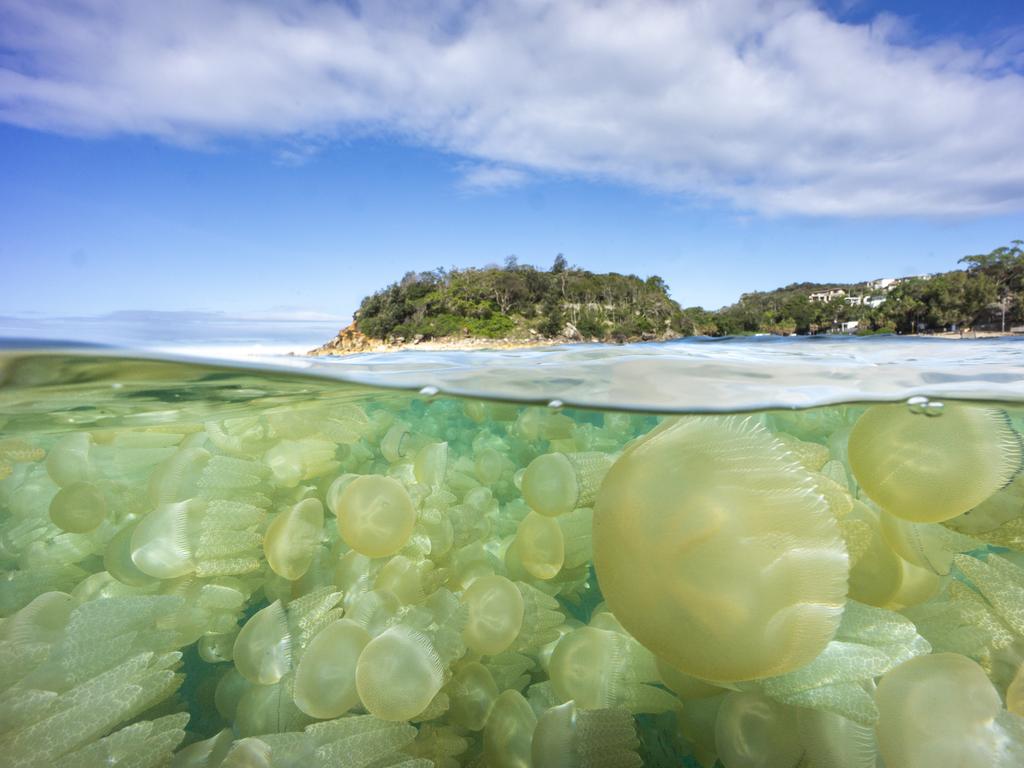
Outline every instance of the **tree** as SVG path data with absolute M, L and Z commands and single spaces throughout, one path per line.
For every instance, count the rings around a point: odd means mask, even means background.
M 550 271 L 555 274 L 564 273 L 568 268 L 568 263 L 563 254 L 559 252 L 556 256 Z

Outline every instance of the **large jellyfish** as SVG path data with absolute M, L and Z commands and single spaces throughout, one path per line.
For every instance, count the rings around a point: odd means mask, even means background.
M 823 650 L 838 627 L 847 589 L 848 556 L 832 514 L 810 475 L 765 428 L 750 419 L 697 417 L 669 423 L 629 446 L 607 475 L 594 510 L 594 561 L 602 591 L 615 615 L 632 635 L 674 668 L 707 681 L 729 682 L 778 675 L 807 663 Z

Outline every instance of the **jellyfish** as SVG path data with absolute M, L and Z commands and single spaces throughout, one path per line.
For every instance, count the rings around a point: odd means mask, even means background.
M 524 612 L 523 597 L 515 584 L 503 576 L 492 575 L 476 578 L 462 596 L 462 602 L 469 607 L 469 616 L 462 635 L 468 649 L 483 655 L 495 655 L 509 648 L 521 630 Z
M 368 712 L 383 720 L 394 721 L 409 720 L 425 710 L 445 682 L 446 669 L 429 636 L 417 630 L 399 625 L 386 630 L 367 644 L 360 655 L 356 670 L 356 683 L 359 697 Z
M 874 694 L 880 717 L 875 727 L 880 754 L 885 764 L 905 768 L 1008 768 L 1021 765 L 1024 757 L 1024 745 L 1009 739 L 1001 721 L 1002 704 L 998 693 L 980 666 L 966 657 L 948 652 L 915 657 L 883 675 Z
M 309 718 L 294 704 L 292 678 L 288 676 L 273 684 L 251 686 L 244 691 L 239 699 L 235 714 L 234 727 L 240 737 L 251 737 L 297 730 L 309 722 Z
M 528 702 L 517 690 L 505 690 L 495 701 L 484 729 L 483 740 L 485 764 L 493 768 L 530 768 L 532 756 L 532 741 L 537 718 Z
M 715 744 L 719 759 L 726 768 L 796 768 L 803 750 L 800 744 L 795 709 L 771 700 L 759 692 L 729 692 L 719 707 L 715 724 Z
M 252 616 L 243 626 L 236 639 L 233 650 L 234 665 L 245 679 L 258 685 L 267 686 L 278 682 L 292 667 L 292 637 L 288 626 L 287 615 L 279 600 L 275 601 Z
M 190 539 L 190 516 L 201 514 L 202 504 L 195 500 L 161 504 L 139 521 L 131 536 L 131 559 L 137 568 L 147 575 L 161 579 L 177 578 L 195 571 L 195 564 L 192 543 Z
M 911 522 L 887 513 L 883 511 L 880 516 L 881 530 L 888 544 L 905 560 L 939 575 L 947 575 L 950 571 L 955 554 L 976 549 L 982 544 L 978 541 L 957 533 L 942 525 Z
M 193 496 L 204 468 L 211 457 L 211 453 L 201 448 L 193 447 L 179 450 L 156 467 L 149 480 L 149 496 L 152 503 L 156 505 L 182 501 Z
M 295 705 L 307 715 L 321 719 L 328 719 L 340 716 L 359 703 L 355 675 L 359 655 L 372 638 L 366 630 L 349 619 L 339 619 L 319 632 L 305 650 L 296 668 L 294 688 Z
M 435 569 L 433 561 L 425 558 L 412 559 L 403 555 L 396 555 L 381 567 L 374 582 L 374 589 L 388 591 L 395 595 L 403 605 L 409 605 L 421 603 L 432 593 L 443 579 L 445 572 L 438 573 Z
M 850 466 L 861 488 L 887 512 L 897 517 L 917 523 L 941 522 L 958 516 L 978 506 L 1008 483 L 1021 466 L 1021 444 L 1004 413 L 994 409 L 958 404 L 946 404 L 940 416 L 935 417 L 913 412 L 904 405 L 874 405 L 861 415 L 851 433 L 849 443 Z
M 459 665 L 447 687 L 450 703 L 450 719 L 455 723 L 471 731 L 479 731 L 483 729 L 495 700 L 499 694 L 498 688 L 489 670 L 479 662 L 470 661 Z
M 433 487 L 440 486 L 444 480 L 448 464 L 449 448 L 446 442 L 439 443 L 429 443 L 420 448 L 415 457 L 414 464 L 414 474 L 417 482 Z
M 847 590 L 848 557 L 835 520 L 811 476 L 760 423 L 737 417 L 693 417 L 667 423 L 630 445 L 608 473 L 594 508 L 594 562 L 602 593 L 619 621 L 634 637 L 675 669 L 710 682 L 733 682 L 777 675 L 804 665 L 819 654 L 837 630 Z
M 548 709 L 538 718 L 532 741 L 532 768 L 598 768 L 611 765 L 617 768 L 641 768 L 642 762 L 636 750 L 639 745 L 632 714 L 626 709 L 583 710 L 577 708 L 575 702 L 571 701 Z
M 577 507 L 589 506 L 594 500 L 601 483 L 613 461 L 612 457 L 600 452 L 582 453 L 549 453 L 538 457 L 531 462 L 522 478 L 522 491 L 524 499 L 534 511 L 549 517 L 554 517 L 568 513 Z
M 93 444 L 92 438 L 88 432 L 73 432 L 60 438 L 49 451 L 45 464 L 47 472 L 53 481 L 61 486 L 67 486 L 92 479 L 96 471 L 91 455 Z
M 513 572 L 520 568 L 532 577 L 542 580 L 554 579 L 564 565 L 565 551 L 563 532 L 557 520 L 531 512 L 518 525 L 516 535 L 506 555 L 506 561 Z M 516 577 L 522 576 L 519 572 Z
M 405 487 L 398 480 L 378 475 L 366 475 L 353 480 L 343 491 L 336 506 L 338 528 L 342 538 L 352 549 L 369 557 L 382 557 L 394 554 L 405 545 L 412 533 L 416 520 L 416 511 Z
M 945 525 L 966 534 L 976 534 L 992 531 L 1011 521 L 1020 519 L 1024 512 L 1024 473 L 1021 473 L 1005 487 L 992 495 L 976 507 L 959 516 L 946 521 Z
M 322 503 L 318 500 L 310 498 L 302 501 L 281 513 L 272 521 L 264 536 L 263 547 L 267 561 L 273 571 L 284 578 L 293 581 L 302 577 L 308 569 L 311 563 L 322 532 L 324 519 Z
M 264 454 L 263 461 L 269 469 L 273 483 L 281 488 L 294 488 L 301 482 L 317 478 L 337 470 L 339 464 L 335 459 L 336 445 L 330 441 L 314 437 L 305 437 L 298 440 L 281 440 Z
M 86 533 L 96 529 L 106 517 L 107 505 L 103 494 L 94 484 L 86 482 L 78 482 L 64 487 L 54 496 L 49 508 L 49 515 L 52 522 L 64 531 L 72 533 Z
M 832 712 L 805 708 L 799 708 L 796 712 L 800 743 L 805 753 L 800 768 L 876 768 L 878 750 L 873 728 L 862 725 Z
M 647 683 L 661 682 L 654 656 L 631 637 L 616 632 L 589 627 L 582 627 L 567 634 L 560 640 L 551 657 L 549 671 L 554 691 L 562 701 L 572 699 L 582 709 L 597 709 L 621 707 L 636 713 L 644 712 L 653 713 L 672 710 L 679 704 L 673 696 Z

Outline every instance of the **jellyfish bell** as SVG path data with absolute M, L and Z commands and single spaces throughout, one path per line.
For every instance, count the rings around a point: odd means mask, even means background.
M 523 768 L 531 765 L 532 755 L 532 740 L 537 722 L 537 718 L 527 700 L 516 690 L 506 690 L 496 698 L 484 729 L 483 742 L 483 751 L 486 765 L 496 768 Z
M 378 475 L 366 475 L 353 480 L 342 492 L 336 508 L 338 528 L 342 538 L 352 549 L 369 557 L 383 557 L 395 554 L 404 546 L 411 536 L 416 520 L 416 511 L 408 493 L 401 483 L 391 478 Z
M 451 702 L 450 711 L 450 718 L 454 723 L 471 731 L 479 731 L 483 729 L 499 691 L 491 673 L 487 668 L 477 661 L 469 661 L 459 665 L 446 689 Z
M 594 508 L 593 551 L 601 591 L 618 620 L 637 640 L 676 669 L 709 682 L 732 682 L 778 675 L 807 664 L 821 652 L 837 630 L 847 591 L 848 557 L 835 520 L 809 472 L 794 461 L 784 447 L 759 423 L 738 417 L 690 417 L 667 423 L 628 446 L 606 477 Z
M 1024 515 L 1024 473 L 1020 473 L 1005 487 L 993 494 L 979 505 L 959 516 L 946 521 L 945 525 L 966 534 L 982 533 L 994 530 L 1008 522 Z
M 87 533 L 96 529 L 107 516 L 107 505 L 103 493 L 92 483 L 78 482 L 63 487 L 54 497 L 50 504 L 49 515 L 52 522 L 64 531 L 71 533 Z
M 554 517 L 568 513 L 577 507 L 591 505 L 604 477 L 612 463 L 612 458 L 601 452 L 569 453 L 556 452 L 542 455 L 533 460 L 522 477 L 521 488 L 525 500 L 534 511 L 549 517 Z
M 758 692 L 734 692 L 726 695 L 719 708 L 715 724 L 715 744 L 719 759 L 726 768 L 773 768 L 798 765 L 803 750 L 799 738 L 795 709 L 772 700 Z
M 316 498 L 306 498 L 278 515 L 269 526 L 264 537 L 263 546 L 267 561 L 273 571 L 284 578 L 293 581 L 302 577 L 310 566 L 323 529 L 324 516 L 322 503 Z
M 355 675 L 359 655 L 372 638 L 366 630 L 351 620 L 340 619 L 327 626 L 316 635 L 305 650 L 296 668 L 294 687 L 294 698 L 297 707 L 307 715 L 320 719 L 338 718 L 360 702 L 356 686 Z
M 959 516 L 978 506 L 1008 483 L 1021 466 L 1021 442 L 1003 412 L 995 409 L 961 404 L 947 404 L 938 418 L 916 413 L 902 404 L 886 404 L 869 407 L 856 422 L 849 438 L 849 462 L 856 480 L 869 497 L 894 516 L 918 523 L 941 522 Z
M 135 527 L 131 536 L 131 560 L 139 570 L 150 576 L 161 579 L 175 578 L 192 573 L 195 569 L 194 555 L 190 534 L 191 518 L 202 514 L 205 505 L 199 500 L 194 499 L 173 503 L 161 504 L 142 518 Z
M 516 535 L 506 554 L 506 562 L 513 573 L 521 569 L 531 576 L 541 580 L 553 579 L 562 569 L 565 557 L 564 535 L 557 520 L 531 512 L 518 525 Z
M 97 473 L 91 455 L 93 443 L 90 433 L 83 431 L 76 431 L 62 436 L 48 452 L 45 464 L 46 470 L 52 480 L 60 486 L 68 486 L 76 483 L 89 481 Z
M 385 631 L 367 643 L 359 657 L 356 669 L 356 684 L 359 697 L 369 713 L 380 719 L 391 721 L 409 720 L 424 711 L 445 682 L 445 668 L 429 637 L 418 630 L 399 625 Z
M 463 639 L 470 650 L 483 655 L 495 655 L 509 648 L 521 629 L 524 611 L 524 601 L 516 585 L 503 576 L 490 575 L 476 578 L 462 595 L 462 602 L 468 606 L 469 616 L 463 631 Z
M 1001 757 L 1006 738 L 996 718 L 1003 709 L 999 694 L 979 665 L 967 657 L 951 653 L 938 653 L 912 658 L 886 673 L 881 679 L 875 692 L 875 701 L 879 714 L 875 728 L 880 754 L 885 764 L 905 768 L 985 768 L 1015 765 Z
M 251 616 L 241 629 L 234 643 L 233 656 L 235 667 L 244 678 L 252 683 L 263 686 L 275 684 L 292 668 L 292 638 L 288 627 L 286 611 L 278 600 Z

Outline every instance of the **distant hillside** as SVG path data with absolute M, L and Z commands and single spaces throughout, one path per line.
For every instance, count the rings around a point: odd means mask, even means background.
M 563 338 L 625 341 L 678 335 L 683 332 L 681 308 L 670 296 L 662 278 L 611 273 L 597 274 L 571 265 L 560 254 L 548 271 L 520 264 L 511 256 L 503 266 L 407 273 L 401 280 L 365 298 L 355 314 L 355 327 L 369 338 L 397 342 L 452 337 L 525 340 Z
M 698 307 L 684 310 L 683 328 L 707 335 L 738 335 L 755 333 L 804 334 L 838 330 L 860 333 L 902 333 L 933 332 L 967 328 L 996 331 L 1009 330 L 1024 323 L 1024 243 L 1017 239 L 1008 246 L 998 248 L 987 254 L 966 256 L 960 260 L 965 269 L 935 274 L 848 284 L 836 283 L 800 283 L 769 291 L 743 294 L 737 303 L 711 313 Z
M 915 333 L 965 329 L 1004 331 L 1024 325 L 1024 242 L 1016 240 L 989 253 L 963 257 L 965 269 L 930 275 L 881 279 L 857 283 L 796 283 L 770 291 L 745 293 L 735 304 L 713 311 L 697 307 L 682 309 L 669 295 L 663 278 L 610 273 L 598 274 L 568 264 L 560 254 L 548 271 L 520 264 L 511 256 L 503 266 L 407 273 L 401 280 L 363 299 L 352 324 L 314 353 L 337 354 L 386 348 L 440 339 L 471 346 L 479 340 L 502 340 L 505 345 L 581 340 L 630 341 L 698 335 L 853 333 Z

